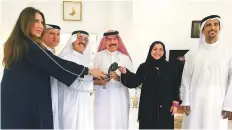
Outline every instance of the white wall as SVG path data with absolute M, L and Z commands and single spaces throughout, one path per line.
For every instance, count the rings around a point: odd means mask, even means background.
M 1 30 L 3 30 L 2 25 L 1 27 L 2 23 L 2 3 L 1 5 L 2 1 L 3 0 L 0 0 L 0 64 L 3 57 L 3 49 L 2 44 L 3 40 L 1 39 L 3 39 L 3 35 Z M 1 64 L 0 65 L 0 80 L 1 78 L 3 73 L 2 72 L 3 68 Z
M 2 1 L 3 0 L 0 0 L 0 29 L 1 30 L 2 30 L 2 25 L 1 27 L 2 23 L 2 3 L 1 5 Z M 2 42 L 1 39 L 2 35 L 1 31 L 0 30 L 0 42 L 1 43 Z
M 0 26 L 1 28 L 0 32 L 2 40 L 5 40 L 8 36 L 21 10 L 27 6 L 34 6 L 44 12 L 46 18 L 46 22 L 60 25 L 63 33 L 71 33 L 73 30 L 82 29 L 86 30 L 92 33 L 96 33 L 98 37 L 98 42 L 99 42 L 103 32 L 109 29 L 115 29 L 119 30 L 122 38 L 131 56 L 134 63 L 134 69 L 135 71 L 141 62 L 144 62 L 147 55 L 148 48 L 153 41 L 158 40 L 163 41 L 166 45 L 168 50 L 173 49 L 188 49 L 198 43 L 198 39 L 194 39 L 190 38 L 191 24 L 192 20 L 200 20 L 204 17 L 211 14 L 217 14 L 222 16 L 223 24 L 222 32 L 223 40 L 230 42 L 230 31 L 232 28 L 232 20 L 231 16 L 232 8 L 231 9 L 232 1 L 230 0 L 134 0 L 126 1 L 108 0 L 104 1 L 88 0 L 83 0 L 83 21 L 79 22 L 71 22 L 63 21 L 62 16 L 62 0 L 22 0 L 18 1 L 6 0 L 1 0 L 0 7 L 2 6 L 2 11 L 0 15 L 2 18 Z
M 45 15 L 46 23 L 56 24 L 61 26 L 62 30 L 60 31 L 65 32 L 71 32 L 75 30 L 81 29 L 86 30 L 92 32 L 98 32 L 100 33 L 104 31 L 106 26 L 108 22 L 107 21 L 109 11 L 108 10 L 108 3 L 107 1 L 97 2 L 93 1 L 89 1 L 83 2 L 83 19 L 81 22 L 77 21 L 63 21 L 62 5 L 62 1 L 60 0 L 55 0 L 57 1 L 52 0 L 42 1 L 33 1 L 31 0 L 27 2 L 16 1 L 12 1 L 8 0 L 10 1 L 4 1 L 2 4 L 3 8 L 2 23 L 3 29 L 6 33 L 4 37 L 4 38 L 7 37 L 13 26 L 14 25 L 17 18 L 22 9 L 26 7 L 27 6 L 32 6 L 42 11 Z
M 231 9 L 232 1 L 230 0 L 133 0 L 133 32 L 134 38 L 133 42 L 128 45 L 130 52 L 133 52 L 133 60 L 136 68 L 139 63 L 144 62 L 147 55 L 148 48 L 153 41 L 158 40 L 163 41 L 167 47 L 167 49 L 188 49 L 198 43 L 198 39 L 194 39 L 190 38 L 191 30 L 191 24 L 192 20 L 200 20 L 204 17 L 211 14 L 217 14 L 222 16 L 223 24 L 223 37 L 227 42 L 231 42 L 230 37 L 232 26 L 232 16 L 231 18 L 232 7 Z
M 62 27 L 61 32 L 67 40 L 67 34 L 71 33 L 72 31 L 81 29 L 97 35 L 97 44 L 98 44 L 104 32 L 109 29 L 114 29 L 119 30 L 123 37 L 124 42 L 127 43 L 129 38 L 128 36 L 131 32 L 132 20 L 131 16 L 132 12 L 132 1 L 114 1 L 108 0 L 104 1 L 96 1 L 82 0 L 82 8 L 83 6 L 82 15 L 82 21 L 63 21 L 63 14 L 62 10 L 63 10 L 62 0 L 22 0 L 18 1 L 14 0 L 15 1 L 9 0 L 1 0 L 4 1 L 0 3 L 0 8 L 2 5 L 2 14 L 0 11 L 0 15 L 2 18 L 0 26 L 1 28 L 0 32 L 2 41 L 5 41 L 9 35 L 18 17 L 21 10 L 28 6 L 34 7 L 42 11 L 45 15 L 46 23 L 56 24 Z M 59 50 L 66 44 L 66 40 L 61 40 L 62 42 L 58 45 Z M 1 46 L 2 44 L 4 42 L 1 42 Z M 117 10 L 120 9 L 120 11 Z
M 109 28 L 110 28 L 114 29 L 119 30 L 120 37 L 121 37 L 127 49 L 129 50 L 129 49 L 128 45 L 132 43 L 133 31 L 133 2 L 131 1 L 112 1 L 114 2 L 110 2 L 110 11 L 111 13 L 109 17 L 110 21 L 109 22 Z M 130 53 L 133 53 L 131 50 Z
M 1 30 L 2 30 L 1 24 L 2 26 L 1 22 L 2 24 L 2 14 L 1 16 L 2 12 L 2 3 L 1 5 L 2 0 L 0 0 L 0 29 Z M 1 32 L 1 31 L 0 30 L 0 43 L 1 43 L 1 35 L 2 37 Z

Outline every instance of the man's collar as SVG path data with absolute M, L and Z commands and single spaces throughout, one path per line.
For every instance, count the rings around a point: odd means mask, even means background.
M 106 49 L 107 54 L 114 55 L 116 55 L 118 52 L 118 50 L 117 50 L 113 52 L 111 52 Z
M 48 50 L 54 54 L 55 54 L 55 49 L 48 47 L 44 42 L 43 44 Z
M 83 54 L 78 52 L 74 50 L 73 49 L 72 54 L 74 54 L 76 56 L 83 56 Z

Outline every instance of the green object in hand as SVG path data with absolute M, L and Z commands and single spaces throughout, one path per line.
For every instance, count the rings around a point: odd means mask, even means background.
M 111 64 L 108 70 L 107 78 L 110 78 L 110 74 L 108 74 L 112 71 L 116 71 L 118 68 L 118 64 L 119 63 L 115 62 Z
M 108 70 L 108 74 L 110 71 L 116 71 L 118 68 L 118 64 L 119 63 L 115 62 L 113 63 L 112 63 Z

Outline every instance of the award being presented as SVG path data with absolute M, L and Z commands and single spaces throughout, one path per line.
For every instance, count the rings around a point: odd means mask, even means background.
M 108 70 L 107 78 L 110 79 L 110 72 L 112 71 L 116 71 L 118 68 L 118 64 L 119 63 L 115 62 L 111 64 Z M 103 88 L 106 89 L 106 86 L 104 84 Z
M 108 70 L 107 78 L 110 78 L 110 72 L 112 71 L 116 71 L 118 68 L 118 64 L 119 63 L 115 62 L 111 64 Z

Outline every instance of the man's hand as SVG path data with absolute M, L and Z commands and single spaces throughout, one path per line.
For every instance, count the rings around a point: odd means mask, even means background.
M 117 81 L 120 81 L 120 77 L 119 74 L 118 76 L 116 72 L 112 71 L 110 73 L 110 79 L 113 79 Z
M 222 113 L 222 118 L 224 119 L 232 117 L 232 112 L 226 111 L 223 110 Z
M 118 70 L 119 68 L 119 70 L 122 74 L 126 74 L 127 72 L 126 68 L 121 66 L 119 66 Z
M 107 77 L 105 73 L 97 69 L 89 69 L 89 72 L 88 73 L 94 77 L 98 79 L 106 79 Z
M 191 111 L 190 108 L 190 106 L 183 106 L 184 111 L 186 115 L 189 115 Z
M 105 84 L 109 82 L 109 79 L 107 79 L 101 80 L 98 79 L 94 80 L 94 85 L 107 85 Z

